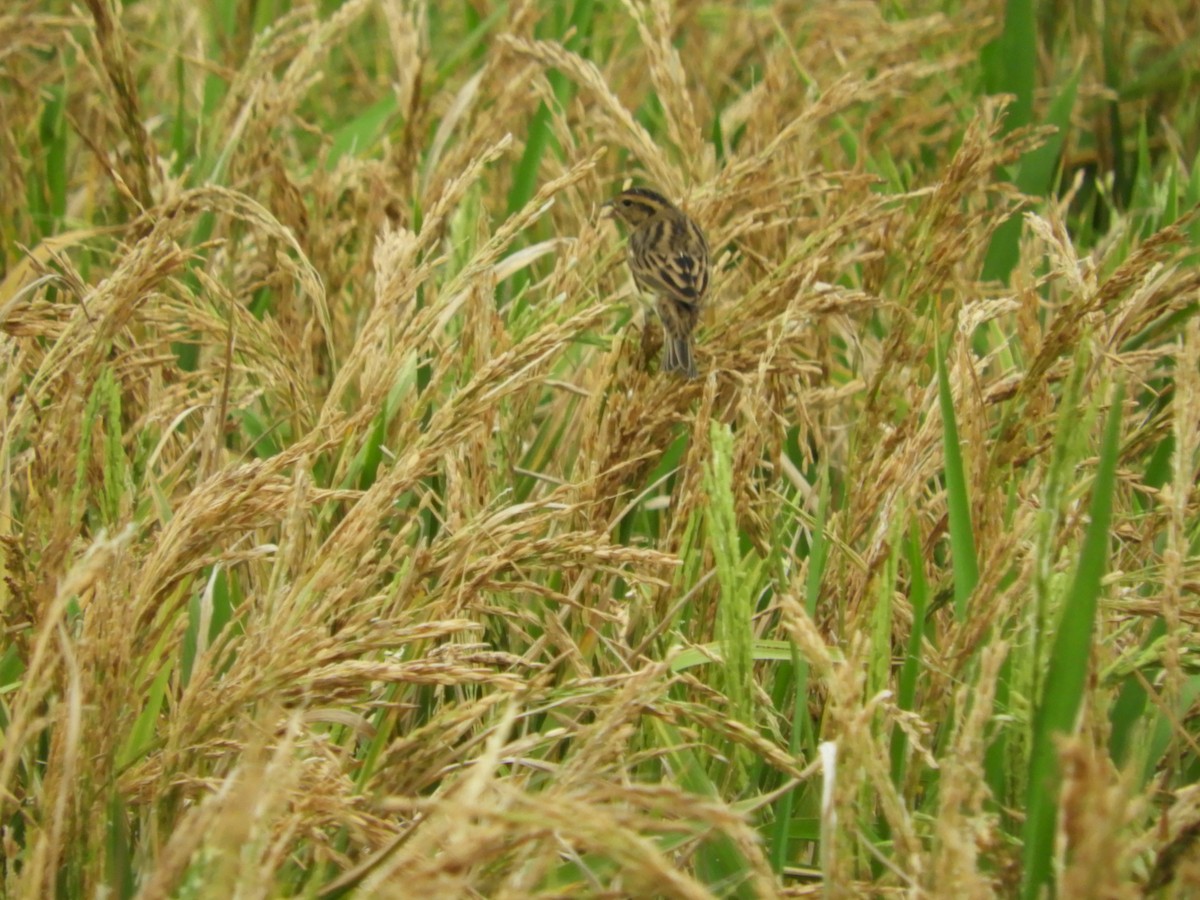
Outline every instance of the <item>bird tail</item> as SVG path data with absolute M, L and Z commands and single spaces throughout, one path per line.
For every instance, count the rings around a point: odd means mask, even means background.
M 687 379 L 694 379 L 698 375 L 694 360 L 692 336 L 676 337 L 665 334 L 663 371 L 680 371 Z
M 698 317 L 698 307 L 672 298 L 659 296 L 656 306 L 664 330 L 664 355 L 662 368 L 664 372 L 678 371 L 689 379 L 697 378 L 697 371 L 694 360 L 694 346 L 692 336 Z

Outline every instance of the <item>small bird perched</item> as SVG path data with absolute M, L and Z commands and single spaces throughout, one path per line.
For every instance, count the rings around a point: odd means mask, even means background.
M 639 286 L 657 294 L 656 309 L 665 330 L 663 371 L 680 371 L 689 379 L 697 376 L 693 353 L 692 333 L 697 323 L 709 280 L 709 251 L 705 235 L 694 221 L 659 193 L 645 188 L 632 188 L 623 191 L 605 205 L 613 215 L 630 228 L 627 252 L 629 265 Z

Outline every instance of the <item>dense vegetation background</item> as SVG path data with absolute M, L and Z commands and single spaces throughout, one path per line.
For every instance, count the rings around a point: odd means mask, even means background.
M 0 12 L 0 809 L 3 891 L 10 897 L 462 897 L 863 895 L 1081 897 L 1186 896 L 1200 887 L 1200 751 L 1195 740 L 1200 349 L 1197 303 L 1200 6 L 1182 2 L 485 2 L 14 2 Z M 710 234 L 717 272 L 699 335 L 698 381 L 658 373 L 659 329 L 623 264 L 622 238 L 597 208 L 629 179 L 677 197 Z

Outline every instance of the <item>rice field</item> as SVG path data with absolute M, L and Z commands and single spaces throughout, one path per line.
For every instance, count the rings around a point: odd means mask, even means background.
M 384 0 L 179 4 L 158 0 L 11 0 L 0 17 L 0 895 L 15 898 L 1191 897 L 1200 893 L 1200 514 L 1200 218 L 1199 8 L 1195 3 L 799 2 Z M 662 330 L 600 205 L 631 183 L 677 200 L 708 234 L 714 274 L 697 333 L 697 380 L 660 371 Z

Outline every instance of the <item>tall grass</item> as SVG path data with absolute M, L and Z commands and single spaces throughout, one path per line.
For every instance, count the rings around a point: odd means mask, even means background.
M 0 529 L 0 892 L 9 897 L 658 896 L 1187 896 L 1200 886 L 1195 728 L 1200 390 L 1198 109 L 1183 75 L 1196 56 L 1196 11 L 1140 2 L 1066 11 L 1035 3 L 864 4 L 466 3 L 367 0 L 309 5 L 92 1 L 17 5 L 0 16 Z M 625 268 L 620 238 L 597 210 L 628 178 L 677 196 L 709 233 L 716 272 L 697 340 L 701 378 L 689 383 L 657 371 L 661 332 Z

